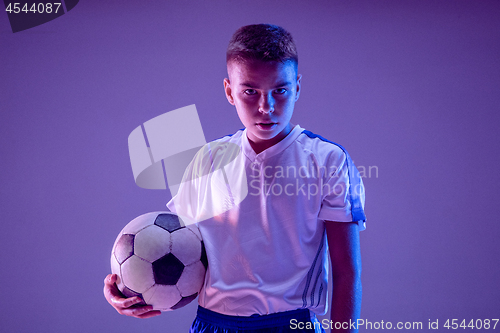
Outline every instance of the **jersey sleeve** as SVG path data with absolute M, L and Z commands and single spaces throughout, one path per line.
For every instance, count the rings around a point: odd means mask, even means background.
M 341 147 L 339 148 L 343 151 L 339 154 L 332 154 L 327 158 L 328 170 L 324 177 L 322 202 L 320 211 L 318 217 L 322 220 L 326 221 L 347 222 L 357 222 L 360 230 L 366 229 L 365 223 L 366 219 L 364 211 L 365 195 L 365 191 L 363 183 L 359 173 L 348 153 Z

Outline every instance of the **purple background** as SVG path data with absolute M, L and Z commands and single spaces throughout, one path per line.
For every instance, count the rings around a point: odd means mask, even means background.
M 111 332 L 186 332 L 195 314 L 196 304 L 143 321 L 118 315 L 102 297 L 103 278 L 109 271 L 109 256 L 115 236 L 128 221 L 145 212 L 162 210 L 170 196 L 167 191 L 143 190 L 134 184 L 128 153 L 127 136 L 139 124 L 165 112 L 195 103 L 208 141 L 242 128 L 234 109 L 224 98 L 222 81 L 225 76 L 225 49 L 232 32 L 241 25 L 266 22 L 284 26 L 293 33 L 299 50 L 299 70 L 303 76 L 301 97 L 296 106 L 293 122 L 346 146 L 358 166 L 378 166 L 378 176 L 366 177 L 368 229 L 361 233 L 364 289 L 362 317 L 373 322 L 421 321 L 427 327 L 428 320 L 495 318 L 500 316 L 499 214 L 498 193 L 500 81 L 500 1 L 455 1 L 314 1 L 217 1 L 89 1 L 81 1 L 71 12 L 51 22 L 13 35 L 5 13 L 0 13 L 0 203 L 1 219 L 0 322 L 2 332 Z

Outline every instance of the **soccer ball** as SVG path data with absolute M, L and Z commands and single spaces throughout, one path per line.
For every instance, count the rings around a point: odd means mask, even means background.
M 140 296 L 146 304 L 152 305 L 155 310 L 167 311 L 177 309 L 186 305 L 196 298 L 203 284 L 206 270 L 208 264 L 205 250 L 200 233 L 196 225 L 183 226 L 182 220 L 176 215 L 170 212 L 151 212 L 140 216 L 128 223 L 119 234 L 114 244 L 111 257 L 111 267 L 112 273 L 117 274 L 118 278 L 116 283 L 120 291 L 127 297 Z

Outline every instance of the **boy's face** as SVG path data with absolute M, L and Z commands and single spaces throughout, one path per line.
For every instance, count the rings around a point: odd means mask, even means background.
M 266 62 L 254 60 L 243 62 L 229 62 L 228 67 L 229 79 L 224 79 L 224 85 L 226 96 L 230 104 L 235 105 L 239 117 L 247 131 L 247 136 L 254 150 L 258 153 L 272 146 L 284 138 L 292 129 L 290 122 L 293 112 L 295 103 L 299 96 L 301 75 L 297 75 L 295 64 L 289 61 L 285 63 L 277 62 Z

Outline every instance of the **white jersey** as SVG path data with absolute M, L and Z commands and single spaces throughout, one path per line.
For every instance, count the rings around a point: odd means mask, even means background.
M 257 155 L 251 147 L 244 129 L 215 141 L 226 148 L 230 145 L 238 149 L 205 149 L 195 158 L 186 171 L 185 177 L 193 179 L 193 174 L 197 175 L 198 182 L 187 182 L 181 185 L 177 194 L 167 205 L 170 210 L 197 222 L 205 245 L 209 264 L 204 285 L 199 296 L 199 303 L 202 307 L 227 315 L 249 316 L 253 314 L 266 314 L 303 308 L 307 308 L 321 315 L 327 311 L 328 249 L 324 221 L 352 222 L 357 220 L 360 230 L 364 230 L 364 188 L 359 174 L 346 151 L 342 147 L 309 132 L 297 125 L 282 141 Z M 217 177 L 224 180 L 226 189 L 213 179 L 201 179 L 216 168 L 224 170 Z M 217 193 L 223 192 L 227 195 L 222 199 Z

